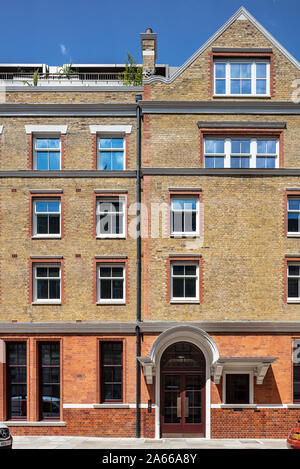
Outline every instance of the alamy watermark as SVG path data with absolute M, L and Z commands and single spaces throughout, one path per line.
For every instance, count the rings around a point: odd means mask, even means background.
M 140 236 L 143 239 L 151 238 L 154 239 L 180 238 L 184 240 L 186 247 L 193 250 L 201 248 L 204 240 L 202 234 L 204 232 L 203 205 L 200 201 L 189 200 L 185 200 L 183 205 L 179 199 L 174 210 L 166 202 L 160 203 L 152 202 L 147 205 L 143 203 L 133 203 L 129 205 L 127 209 L 128 223 L 126 231 L 126 215 L 125 203 L 122 203 L 122 198 L 115 200 L 99 199 L 99 208 L 97 211 L 97 235 L 100 237 L 121 237 L 127 231 L 129 237 L 135 239 Z
M 300 339 L 296 339 L 298 340 L 294 340 L 293 345 L 294 350 L 293 353 L 293 363 L 298 364 L 300 364 Z

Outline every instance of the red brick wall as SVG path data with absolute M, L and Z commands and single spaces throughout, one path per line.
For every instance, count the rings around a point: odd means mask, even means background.
M 244 409 L 241 411 L 230 409 L 211 409 L 211 438 L 257 438 L 282 439 L 287 438 L 288 434 L 295 425 L 300 416 L 300 409 Z
M 50 435 L 73 436 L 100 437 L 118 437 L 122 438 L 129 437 L 135 438 L 136 434 L 135 424 L 136 420 L 136 413 L 135 409 L 64 409 L 63 414 L 63 421 L 66 422 L 66 426 L 56 427 L 36 427 L 34 426 L 30 427 L 26 426 L 22 427 L 10 427 L 12 435 Z M 155 434 L 155 414 L 153 409 L 151 413 L 146 409 L 141 409 L 141 436 L 147 438 L 154 438 Z

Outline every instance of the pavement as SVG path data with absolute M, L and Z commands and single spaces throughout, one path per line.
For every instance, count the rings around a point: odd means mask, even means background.
M 212 439 L 208 440 L 204 439 L 188 438 L 173 438 L 154 440 L 156 439 L 148 439 L 106 438 L 84 437 L 52 436 L 14 436 L 13 445 L 13 449 L 91 449 L 128 449 L 132 450 L 139 449 L 147 450 L 160 449 L 219 449 L 287 449 L 286 440 L 280 439 Z

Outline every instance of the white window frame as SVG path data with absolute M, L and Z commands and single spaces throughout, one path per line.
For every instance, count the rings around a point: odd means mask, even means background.
M 38 171 L 37 166 L 37 152 L 47 152 L 51 151 L 59 153 L 59 170 L 55 170 L 57 171 L 61 171 L 62 145 L 61 138 L 61 134 L 54 134 L 46 133 L 48 134 L 40 133 L 35 133 L 33 136 L 33 169 Z M 37 149 L 36 146 L 36 140 L 39 139 L 59 139 L 59 148 L 49 148 L 45 149 L 41 148 Z M 50 171 L 54 171 L 49 169 L 47 170 L 38 170 L 45 172 Z
M 106 262 L 104 263 L 98 262 L 97 264 L 96 273 L 97 279 L 96 277 L 97 299 L 97 304 L 126 304 L 126 267 L 125 263 L 119 262 L 121 263 L 110 263 Z M 123 270 L 123 277 L 102 277 L 108 280 L 120 279 L 122 278 L 123 280 L 123 299 L 101 299 L 100 296 L 100 268 L 103 267 L 107 267 L 111 268 L 116 267 L 120 268 L 120 266 Z
M 32 237 L 35 238 L 61 238 L 61 200 L 62 199 L 54 197 L 56 198 L 39 198 L 33 199 L 32 213 L 33 215 L 33 233 Z M 38 214 L 36 212 L 36 203 L 38 202 L 59 202 L 59 212 L 43 212 L 46 214 L 57 213 L 55 214 L 59 213 L 59 233 L 55 234 L 41 234 L 37 233 L 37 218 Z
M 33 265 L 33 303 L 36 304 L 61 304 L 61 291 L 62 287 L 61 268 L 61 264 L 59 263 L 37 263 Z M 61 280 L 60 281 L 60 298 L 58 299 L 38 299 L 37 296 L 37 287 L 38 279 L 36 273 L 37 275 L 37 268 L 41 268 L 39 267 L 46 268 L 50 268 L 52 267 L 59 268 L 59 277 L 39 277 L 39 279 L 48 280 L 55 279 L 53 278 Z
M 239 97 L 251 97 L 255 96 L 262 97 L 270 97 L 270 60 L 268 59 L 248 58 L 250 59 L 228 58 L 229 59 L 216 58 L 213 62 L 213 96 L 218 97 L 226 96 Z M 230 89 L 230 79 L 231 81 L 230 72 L 230 63 L 240 63 L 251 64 L 251 94 L 231 94 Z M 256 94 L 256 63 L 266 63 L 266 94 Z M 216 87 L 215 64 L 220 63 L 225 64 L 225 93 L 223 94 L 216 93 Z
M 120 170 L 123 171 L 126 169 L 126 138 L 124 133 L 119 133 L 113 132 L 115 133 L 99 134 L 97 136 L 97 170 L 102 171 L 119 171 L 117 170 L 106 170 L 100 169 L 100 156 L 101 152 L 106 153 L 104 152 L 110 153 L 114 151 L 123 153 L 123 168 Z M 114 149 L 110 148 L 101 148 L 100 145 L 100 140 L 103 139 L 122 139 L 123 141 L 123 147 Z
M 198 237 L 200 234 L 200 225 L 199 221 L 200 215 L 200 205 L 199 196 L 198 196 L 186 194 L 179 195 L 171 195 L 170 200 L 170 230 L 171 236 L 176 238 L 179 237 L 179 238 L 184 237 Z M 188 231 L 178 232 L 174 231 L 173 220 L 173 216 L 172 216 L 174 211 L 172 207 L 172 202 L 177 199 L 182 200 L 182 199 L 187 200 L 195 200 L 196 202 L 196 210 L 184 210 L 184 212 L 195 212 L 196 214 L 196 230 L 194 231 Z
M 222 400 L 224 404 L 230 405 L 238 407 L 254 404 L 254 375 L 253 371 L 250 371 L 242 369 L 236 369 L 234 370 L 227 370 L 223 372 L 222 389 Z M 248 374 L 249 376 L 249 402 L 247 403 L 241 404 L 237 404 L 227 403 L 226 388 L 226 379 L 228 374 Z
M 126 198 L 121 196 L 111 197 L 100 197 L 102 196 L 96 198 L 96 238 L 126 238 L 126 220 L 127 216 L 126 205 Z M 117 201 L 122 204 L 123 210 L 122 212 L 105 212 L 108 216 L 109 214 L 118 213 L 123 214 L 122 233 L 117 234 L 111 233 L 113 234 L 105 233 L 100 233 L 100 202 L 106 202 L 108 203 Z
M 289 209 L 289 201 L 292 200 L 300 200 L 300 195 L 298 196 L 290 196 L 290 194 L 287 198 L 287 208 L 286 206 L 287 214 L 286 220 L 287 232 L 287 236 L 292 237 L 300 237 L 300 208 L 299 210 L 293 209 Z M 291 213 L 298 213 L 299 217 L 298 227 L 298 231 L 288 231 L 288 214 Z
M 299 296 L 300 294 L 300 263 L 298 262 L 294 262 L 290 261 L 292 262 L 287 262 L 286 281 L 286 288 L 287 302 L 290 303 L 300 303 L 300 296 L 298 297 L 289 297 L 288 294 L 288 279 L 291 278 L 298 278 L 299 290 Z M 289 275 L 289 267 L 291 266 L 295 266 L 299 267 L 299 275 L 297 276 Z
M 203 140 L 204 167 L 206 167 L 206 157 L 223 156 L 223 154 L 205 153 L 205 144 L 206 140 L 224 140 L 224 169 L 225 168 L 237 169 L 235 168 L 231 168 L 231 156 L 238 156 L 238 154 L 231 153 L 231 141 L 236 140 L 250 140 L 250 155 L 246 154 L 244 155 L 250 157 L 250 161 L 249 168 L 244 168 L 246 169 L 257 168 L 257 156 L 267 157 L 270 156 L 275 157 L 275 169 L 279 168 L 279 152 L 280 148 L 279 143 L 279 137 L 270 137 L 266 136 L 252 137 L 242 136 L 244 135 L 227 137 L 217 136 L 212 135 L 212 136 L 207 135 Z M 276 143 L 276 154 L 258 154 L 257 149 L 257 142 L 260 140 L 274 140 Z M 213 169 L 219 169 L 217 168 L 210 168 Z M 266 168 L 260 168 L 263 169 L 268 169 Z
M 172 261 L 171 259 L 170 266 L 170 302 L 181 303 L 199 303 L 200 294 L 199 289 L 199 278 L 200 272 L 199 265 L 199 261 L 184 261 L 176 260 Z M 173 266 L 175 266 L 176 265 L 186 266 L 193 265 L 191 266 L 196 266 L 196 276 L 185 276 L 187 275 L 181 276 L 174 276 L 177 278 L 196 278 L 196 296 L 194 297 L 174 297 L 173 294 Z

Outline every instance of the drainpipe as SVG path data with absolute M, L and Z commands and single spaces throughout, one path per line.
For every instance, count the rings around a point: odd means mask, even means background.
M 140 404 L 141 394 L 140 363 L 137 357 L 140 357 L 141 353 L 141 337 L 140 332 L 141 312 L 141 218 L 140 220 L 141 212 L 141 206 L 140 208 L 141 200 L 141 108 L 138 102 L 142 99 L 142 95 L 135 95 L 137 105 L 136 112 L 137 138 L 137 161 L 136 165 L 137 169 L 136 180 L 136 197 L 137 211 L 136 213 L 138 222 L 137 227 L 136 259 L 137 267 L 137 284 L 136 307 L 136 438 L 141 438 L 141 427 Z

